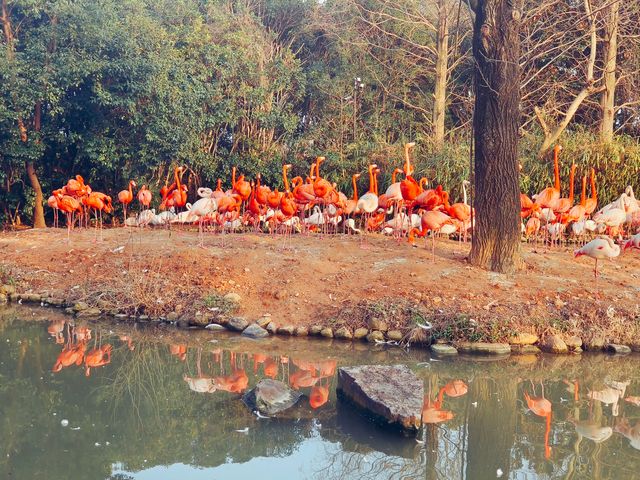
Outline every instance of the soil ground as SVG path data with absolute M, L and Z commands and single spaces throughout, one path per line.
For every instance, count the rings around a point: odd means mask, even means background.
M 159 316 L 174 311 L 181 315 L 206 312 L 223 295 L 232 291 L 242 296 L 238 313 L 251 321 L 268 313 L 278 325 L 346 325 L 353 328 L 364 325 L 373 318 L 385 319 L 391 328 L 408 329 L 427 319 L 436 325 L 435 335 L 446 339 L 502 340 L 517 331 L 529 331 L 543 336 L 550 333 L 577 334 L 585 340 L 598 336 L 610 341 L 640 344 L 640 253 L 629 250 L 614 261 L 601 262 L 601 277 L 594 281 L 592 260 L 585 257 L 574 259 L 571 246 L 547 250 L 543 247 L 523 244 L 524 269 L 513 275 L 502 275 L 471 267 L 466 260 L 470 245 L 442 239 L 436 240 L 436 260 L 432 261 L 430 243 L 413 248 L 407 242 L 370 234 L 365 240 L 355 236 L 331 235 L 295 235 L 288 239 L 261 234 L 205 234 L 204 247 L 199 247 L 197 230 L 104 229 L 102 241 L 95 241 L 94 230 L 73 230 L 69 244 L 64 229 L 29 230 L 0 234 L 0 280 L 16 282 L 19 292 L 46 293 L 53 297 L 85 302 L 105 308 Z

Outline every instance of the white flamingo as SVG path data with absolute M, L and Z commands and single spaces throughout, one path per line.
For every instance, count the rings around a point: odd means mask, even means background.
M 574 251 L 574 256 L 577 257 L 586 255 L 595 260 L 594 277 L 598 278 L 598 260 L 609 258 L 611 259 L 619 256 L 621 251 L 620 246 L 615 243 L 610 237 L 602 236 L 591 241 L 579 249 Z

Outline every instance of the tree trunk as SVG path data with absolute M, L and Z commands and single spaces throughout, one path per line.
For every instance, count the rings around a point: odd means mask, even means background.
M 476 218 L 470 258 L 472 264 L 499 272 L 513 272 L 520 263 L 520 246 L 518 144 L 520 85 L 520 70 L 519 66 L 520 46 L 519 34 L 522 0 L 479 0 L 471 3 L 475 13 L 473 45 L 473 52 L 476 63 L 475 80 L 475 105 L 473 122 L 475 147 L 475 196 Z
M 44 217 L 44 209 L 43 207 L 44 201 L 42 189 L 40 184 L 32 161 L 26 161 L 26 167 L 27 173 L 31 186 L 35 193 L 35 202 L 33 218 L 33 228 L 46 228 Z
M 438 0 L 437 58 L 435 68 L 435 77 L 434 100 L 432 120 L 433 126 L 434 143 L 437 150 L 441 150 L 444 144 L 445 130 L 445 120 L 447 87 L 448 59 L 448 45 L 449 41 L 448 32 L 448 20 L 446 4 L 446 0 Z
M 615 102 L 617 46 L 617 42 L 619 18 L 619 2 L 615 1 L 609 5 L 609 17 L 606 22 L 605 45 L 604 53 L 605 57 L 604 62 L 604 89 L 601 98 L 601 102 L 602 116 L 600 126 L 600 136 L 602 141 L 609 144 L 613 139 L 614 126 L 615 120 Z

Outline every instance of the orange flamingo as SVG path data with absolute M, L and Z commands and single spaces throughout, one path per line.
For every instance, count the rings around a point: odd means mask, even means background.
M 327 403 L 329 395 L 329 386 L 314 385 L 311 389 L 309 396 L 309 403 L 312 409 L 316 409 Z
M 413 168 L 411 165 L 409 151 L 416 144 L 412 142 L 405 144 L 404 150 L 405 162 L 403 169 L 406 178 L 400 182 L 400 189 L 402 197 L 405 202 L 413 202 L 419 194 L 423 192 L 418 181 L 413 178 Z
M 84 342 L 80 342 L 75 345 L 70 344 L 65 347 L 58 356 L 56 361 L 51 371 L 55 373 L 62 371 L 61 370 L 74 364 L 79 366 L 83 363 L 86 346 Z
M 553 208 L 554 204 L 560 197 L 560 183 L 559 170 L 558 155 L 562 148 L 560 145 L 556 145 L 553 150 L 554 172 L 554 187 L 548 187 L 543 190 L 536 196 L 535 203 L 541 206 L 541 208 Z
M 546 459 L 550 458 L 551 453 L 551 449 L 549 445 L 549 440 L 552 411 L 552 405 L 550 401 L 544 397 L 544 385 L 542 385 L 542 397 L 530 397 L 528 393 L 525 391 L 524 395 L 528 408 L 536 415 L 546 419 L 546 425 L 544 445 L 545 447 L 545 457 Z
M 69 195 L 64 195 L 60 189 L 55 196 L 57 200 L 59 209 L 64 212 L 67 218 L 67 242 L 69 242 L 70 235 L 70 231 L 74 223 L 73 216 L 76 212 L 82 213 L 82 208 L 81 204 L 78 200 L 73 197 Z
M 127 218 L 126 213 L 128 205 L 133 201 L 133 197 L 132 188 L 136 187 L 136 183 L 132 180 L 128 183 L 128 189 L 120 191 L 118 194 L 118 198 L 119 202 L 123 204 L 123 213 L 125 223 Z
M 439 211 L 432 210 L 430 211 L 423 212 L 421 216 L 421 230 L 414 228 L 409 232 L 409 243 L 413 246 L 415 246 L 415 237 L 425 237 L 428 231 L 431 231 L 432 243 L 432 259 L 435 264 L 435 233 L 439 233 L 444 225 L 453 224 L 451 217 Z
M 591 168 L 590 182 L 591 190 L 591 197 L 585 200 L 585 214 L 590 215 L 596 210 L 598 202 L 595 178 L 595 169 Z
M 90 368 L 97 368 L 109 364 L 111 360 L 112 345 L 106 344 L 98 348 L 95 348 L 85 354 L 85 376 L 90 377 Z
M 137 195 L 138 201 L 143 209 L 149 209 L 152 199 L 152 195 L 151 191 L 147 187 L 147 185 L 143 185 Z

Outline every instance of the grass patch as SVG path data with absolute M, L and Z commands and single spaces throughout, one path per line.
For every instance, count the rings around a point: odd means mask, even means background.
M 216 309 L 217 312 L 221 314 L 229 314 L 233 313 L 237 311 L 239 306 L 236 302 L 225 299 L 224 296 L 217 293 L 210 293 L 203 298 L 204 306 L 210 309 Z

